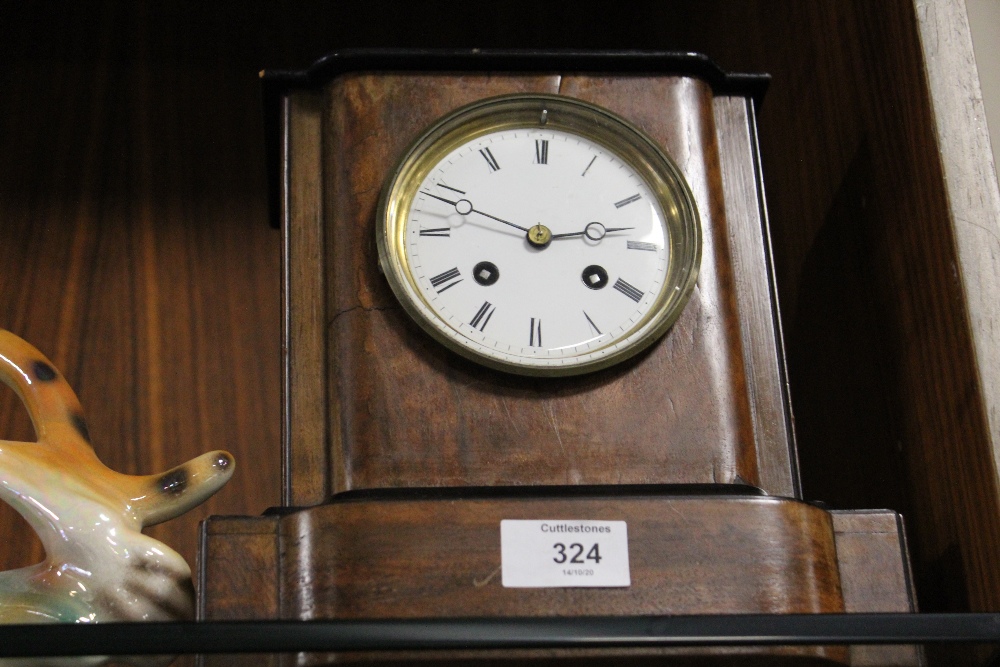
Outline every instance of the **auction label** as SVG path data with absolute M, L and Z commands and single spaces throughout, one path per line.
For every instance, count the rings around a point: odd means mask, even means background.
M 564 520 L 501 520 L 502 583 L 504 587 L 519 588 L 597 587 L 630 587 L 627 527 L 624 521 Z

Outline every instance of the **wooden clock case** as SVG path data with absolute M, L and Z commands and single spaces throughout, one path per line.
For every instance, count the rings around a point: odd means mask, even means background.
M 828 511 L 801 499 L 770 256 L 765 203 L 756 145 L 754 115 L 767 84 L 767 77 L 725 74 L 702 56 L 655 53 L 582 53 L 349 51 L 328 56 L 303 72 L 271 72 L 264 77 L 267 121 L 272 128 L 273 181 L 284 242 L 284 506 L 260 517 L 214 517 L 203 524 L 200 602 L 203 619 L 305 619 L 913 611 L 901 517 L 890 511 Z M 374 214 L 382 184 L 402 152 L 429 123 L 467 102 L 516 91 L 570 95 L 608 108 L 645 130 L 674 158 L 691 186 L 701 216 L 704 244 L 698 287 L 679 320 L 661 341 L 635 359 L 591 375 L 554 379 L 515 377 L 474 365 L 438 345 L 409 320 L 378 271 Z M 531 518 L 624 520 L 628 523 L 633 585 L 619 589 L 510 589 L 500 585 L 499 521 Z M 913 650 L 807 647 L 777 651 L 789 657 L 869 665 L 888 656 L 904 664 L 918 660 Z

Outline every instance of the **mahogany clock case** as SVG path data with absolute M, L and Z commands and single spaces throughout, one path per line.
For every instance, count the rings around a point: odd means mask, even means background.
M 750 111 L 745 96 L 715 98 L 710 85 L 694 77 L 550 74 L 524 71 L 525 66 L 585 70 L 605 63 L 558 62 L 541 54 L 512 75 L 497 73 L 516 64 L 486 60 L 430 62 L 416 54 L 360 54 L 354 70 L 333 78 L 320 95 L 289 95 L 290 132 L 306 132 L 311 113 L 320 124 L 314 136 L 289 136 L 286 308 L 294 331 L 287 341 L 288 390 L 286 407 L 289 505 L 316 504 L 333 493 L 362 488 L 571 484 L 746 483 L 782 495 L 795 495 L 795 475 L 784 398 L 758 198 L 723 197 L 722 168 L 733 181 L 755 187 Z M 496 372 L 462 360 L 429 339 L 412 324 L 382 277 L 372 243 L 379 192 L 402 152 L 424 128 L 449 111 L 481 98 L 516 92 L 560 93 L 601 105 L 637 123 L 681 165 L 700 212 L 703 247 L 697 290 L 668 335 L 647 353 L 607 371 L 567 379 L 527 379 Z M 717 124 L 732 123 L 743 153 L 720 156 L 715 138 Z M 321 188 L 314 199 L 295 190 L 316 177 Z M 406 60 L 424 71 L 398 72 Z M 324 318 L 320 328 L 307 319 L 315 312 Z M 666 72 L 673 62 L 645 63 Z M 308 215 L 325 221 L 312 232 Z M 446 69 L 464 66 L 468 71 L 451 76 Z
M 754 112 L 767 78 L 725 75 L 702 56 L 662 54 L 579 54 L 346 52 L 318 62 L 309 72 L 265 78 L 271 121 L 278 123 L 280 222 L 284 236 L 285 384 L 285 508 L 256 519 L 214 517 L 203 526 L 201 610 L 205 618 L 340 618 L 436 616 L 864 611 L 913 611 L 902 525 L 894 512 L 835 514 L 800 501 L 757 155 Z M 422 129 L 444 114 L 471 101 L 512 92 L 540 92 L 573 96 L 608 108 L 643 129 L 673 157 L 689 183 L 700 212 L 704 245 L 697 289 L 681 316 L 662 341 L 637 358 L 587 376 L 560 379 L 511 376 L 475 365 L 438 345 L 408 319 L 380 274 L 373 239 L 378 194 L 399 155 Z M 550 516 L 628 520 L 635 580 L 628 589 L 508 589 L 499 582 L 499 520 Z M 839 661 L 861 660 L 862 653 L 814 646 L 795 653 Z M 905 648 L 898 659 L 911 664 L 917 655 Z

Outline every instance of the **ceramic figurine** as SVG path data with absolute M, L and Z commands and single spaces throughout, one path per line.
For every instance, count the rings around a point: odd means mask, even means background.
M 37 435 L 37 442 L 0 441 L 0 498 L 24 517 L 42 540 L 46 556 L 42 563 L 29 567 L 0 573 L 0 623 L 147 621 L 191 620 L 195 609 L 190 567 L 178 553 L 140 531 L 145 527 L 174 518 L 205 501 L 231 478 L 235 464 L 229 452 L 210 452 L 168 471 L 147 477 L 120 474 L 104 466 L 94 453 L 78 398 L 60 373 L 37 349 L 8 331 L 0 329 L 0 379 L 13 388 L 28 409 Z M 1 664 L 98 664 L 102 659 L 84 659 L 70 662 L 54 660 L 0 661 Z

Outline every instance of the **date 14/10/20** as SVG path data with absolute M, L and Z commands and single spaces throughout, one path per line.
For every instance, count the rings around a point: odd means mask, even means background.
M 588 560 L 599 564 L 602 558 L 600 555 L 599 544 L 595 543 L 587 550 L 582 544 L 574 543 L 567 546 L 562 543 L 555 543 L 552 548 L 557 552 L 552 561 L 558 564 L 570 563 L 577 564 L 585 564 Z

